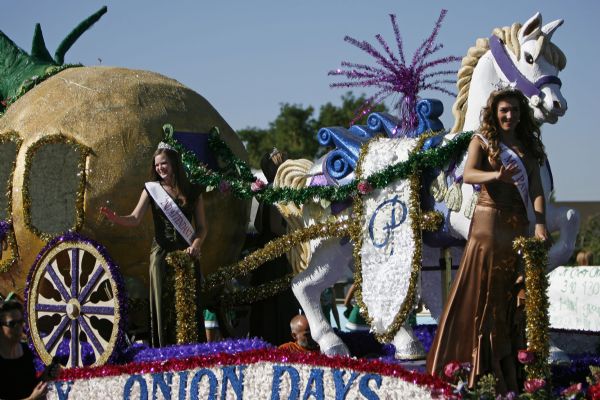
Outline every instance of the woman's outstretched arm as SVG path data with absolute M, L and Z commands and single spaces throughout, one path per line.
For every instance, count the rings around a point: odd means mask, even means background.
M 107 207 L 101 207 L 100 212 L 110 221 L 122 226 L 130 227 L 134 227 L 139 225 L 148 208 L 149 204 L 149 197 L 146 191 L 147 190 L 143 190 L 140 197 L 138 203 L 132 212 L 128 215 L 122 216 L 118 215 L 111 209 Z

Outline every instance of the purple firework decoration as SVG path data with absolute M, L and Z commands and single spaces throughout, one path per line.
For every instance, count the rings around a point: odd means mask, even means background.
M 351 125 L 370 112 L 373 105 L 380 103 L 389 96 L 397 93 L 401 95 L 400 100 L 393 106 L 398 108 L 400 120 L 399 133 L 407 133 L 413 131 L 418 125 L 418 121 L 415 111 L 419 91 L 426 90 L 434 90 L 453 96 L 457 95 L 445 87 L 449 84 L 455 84 L 456 80 L 445 77 L 457 74 L 457 70 L 432 70 L 447 64 L 462 60 L 456 56 L 450 56 L 429 60 L 433 55 L 443 48 L 443 44 L 436 42 L 437 37 L 447 10 L 442 10 L 431 34 L 422 43 L 415 53 L 409 65 L 407 65 L 403 47 L 403 42 L 395 15 L 390 13 L 390 18 L 394 32 L 399 55 L 395 55 L 381 34 L 377 34 L 375 37 L 384 50 L 384 54 L 366 41 L 360 41 L 349 36 L 344 37 L 345 41 L 371 55 L 375 60 L 375 65 L 368 65 L 343 61 L 340 68 L 330 71 L 327 75 L 347 77 L 346 81 L 331 83 L 330 88 L 376 87 L 378 91 L 370 97 L 366 101 L 357 111 Z

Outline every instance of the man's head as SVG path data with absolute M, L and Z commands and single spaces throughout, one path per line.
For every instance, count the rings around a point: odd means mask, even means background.
M 318 344 L 314 341 L 311 335 L 309 326 L 308 321 L 304 315 L 297 315 L 290 321 L 291 334 L 295 342 L 300 346 L 304 348 L 309 350 L 313 350 L 317 348 Z

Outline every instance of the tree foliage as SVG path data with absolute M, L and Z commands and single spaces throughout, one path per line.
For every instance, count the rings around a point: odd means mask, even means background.
M 594 265 L 598 265 L 598 261 L 600 257 L 600 214 L 596 214 L 588 218 L 587 220 L 580 229 L 577 242 L 581 250 L 591 251 L 593 253 Z
M 318 116 L 313 116 L 315 109 L 311 106 L 305 107 L 295 104 L 281 103 L 279 114 L 274 121 L 270 122 L 267 129 L 254 128 L 248 127 L 237 132 L 245 143 L 249 156 L 251 167 L 260 168 L 260 160 L 263 154 L 270 152 L 275 147 L 287 153 L 289 158 L 301 158 L 312 159 L 323 154 L 327 150 L 319 146 L 316 137 L 318 130 L 323 127 L 339 126 L 348 127 L 353 119 L 356 111 L 366 102 L 365 94 L 356 98 L 350 91 L 341 96 L 341 105 L 335 105 L 329 102 L 320 107 Z M 385 104 L 379 104 L 371 111 L 387 111 Z M 362 120 L 358 120 L 356 124 L 365 123 L 366 115 Z

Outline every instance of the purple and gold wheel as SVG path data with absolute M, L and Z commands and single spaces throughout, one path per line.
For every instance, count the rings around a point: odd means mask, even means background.
M 102 246 L 76 234 L 66 234 L 50 242 L 40 253 L 30 272 L 28 290 L 26 295 L 28 323 L 31 339 L 37 353 L 45 364 L 50 364 L 53 359 L 57 359 L 66 367 L 76 367 L 92 365 L 102 365 L 108 361 L 122 341 L 124 334 L 121 314 L 124 309 L 124 298 L 120 275 Z

